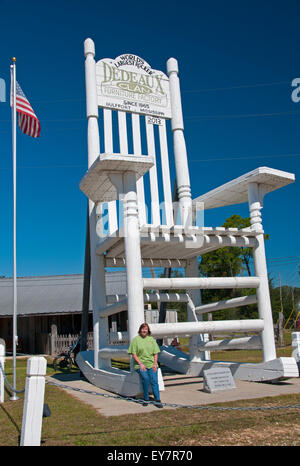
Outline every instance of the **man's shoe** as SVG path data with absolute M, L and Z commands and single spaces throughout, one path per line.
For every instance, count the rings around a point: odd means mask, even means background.
M 149 400 L 144 400 L 142 404 L 142 406 L 145 406 L 143 407 L 148 406 L 149 402 Z
M 156 400 L 158 401 L 154 401 L 154 405 L 158 408 L 163 408 L 163 406 L 160 400 Z

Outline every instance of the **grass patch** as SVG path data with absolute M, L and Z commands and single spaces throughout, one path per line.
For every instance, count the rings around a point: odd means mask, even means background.
M 203 411 L 180 408 L 173 410 L 164 409 L 149 413 L 104 417 L 92 407 L 80 401 L 70 394 L 54 386 L 46 384 L 45 399 L 51 410 L 51 417 L 43 419 L 42 446 L 126 446 L 133 445 L 166 446 L 195 445 L 199 446 L 226 445 L 263 446 L 268 445 L 285 446 L 300 446 L 300 409 L 290 409 L 263 411 Z M 18 401 L 9 401 L 9 393 L 5 393 L 5 403 L 0 404 L 0 446 L 18 446 L 21 431 L 24 395 L 20 393 Z M 240 407 L 255 406 L 300 404 L 300 394 L 266 398 L 218 404 L 220 406 Z M 255 362 L 261 362 L 261 351 L 229 351 L 213 353 L 213 358 L 218 359 Z M 17 389 L 23 388 L 25 383 L 27 359 L 17 359 Z M 291 356 L 292 350 L 291 346 L 277 349 L 277 356 Z M 12 360 L 6 360 L 5 370 L 10 382 L 12 381 Z M 128 360 L 114 361 L 115 367 L 128 368 Z M 54 374 L 52 359 L 48 357 L 47 375 Z

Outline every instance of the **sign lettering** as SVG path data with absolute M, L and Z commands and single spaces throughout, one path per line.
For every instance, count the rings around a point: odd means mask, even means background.
M 135 55 L 126 54 L 118 57 L 114 60 L 110 59 L 103 59 L 96 63 L 96 69 L 98 104 L 100 107 L 131 112 L 165 118 L 171 118 L 171 112 L 169 86 L 169 81 L 167 76 L 163 73 L 157 70 L 151 69 L 150 65 L 142 59 Z
M 148 124 L 158 125 L 162 126 L 163 125 L 162 120 L 161 118 L 153 117 L 148 116 L 147 119 Z

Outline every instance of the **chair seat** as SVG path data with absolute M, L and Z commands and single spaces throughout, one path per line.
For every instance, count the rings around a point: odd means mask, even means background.
M 187 259 L 227 246 L 231 247 L 235 246 L 240 247 L 255 247 L 257 243 L 256 236 L 262 233 L 262 230 L 258 231 L 247 228 L 242 229 L 218 227 L 214 228 L 210 227 L 191 227 L 185 230 L 181 225 L 175 225 L 170 227 L 165 225 L 152 225 L 148 224 L 140 227 L 141 254 L 143 259 L 171 259 L 182 260 Z M 121 259 L 125 258 L 124 235 L 118 230 L 115 235 L 104 238 L 98 245 L 97 250 L 98 255 L 105 253 L 105 257 L 110 259 L 115 258 Z

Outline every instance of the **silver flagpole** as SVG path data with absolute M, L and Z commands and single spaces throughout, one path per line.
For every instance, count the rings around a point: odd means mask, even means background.
M 12 134 L 13 156 L 13 387 L 16 391 L 16 353 L 18 337 L 17 336 L 17 281 L 16 258 L 16 58 L 12 57 L 13 65 L 11 65 L 13 81 L 12 86 L 13 93 L 12 124 Z M 10 400 L 14 401 L 20 399 L 17 397 L 14 391 Z

